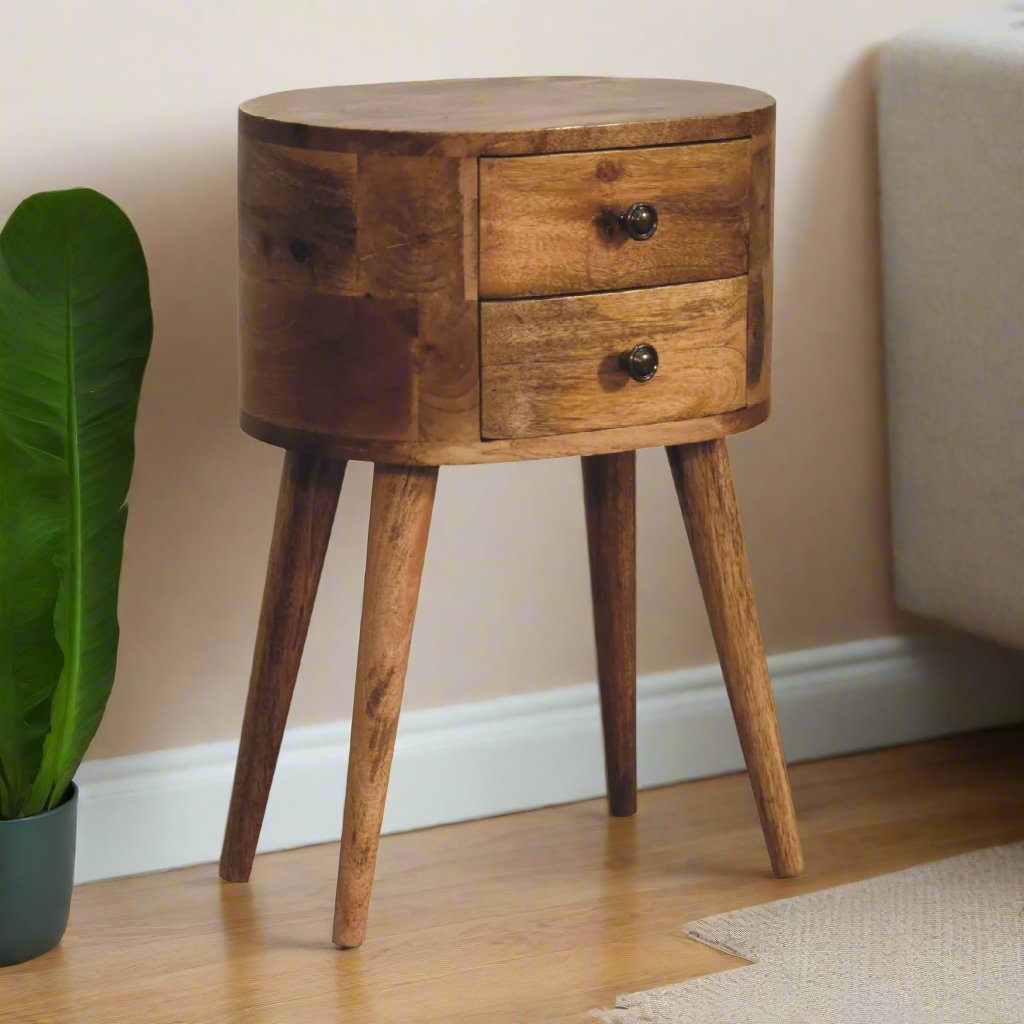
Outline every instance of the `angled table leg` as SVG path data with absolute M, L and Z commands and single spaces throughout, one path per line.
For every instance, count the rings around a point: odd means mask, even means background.
M 273 777 L 347 462 L 289 450 L 285 457 L 235 777 L 220 864 L 220 875 L 225 881 L 245 882 L 249 878 Z
M 582 457 L 582 462 L 595 637 L 601 704 L 609 812 L 614 816 L 630 816 L 637 811 L 636 715 L 635 452 Z
M 437 468 L 376 465 L 374 471 L 346 794 L 332 941 L 342 948 L 361 946 L 365 933 L 382 821 L 438 472 Z
M 804 864 L 762 637 L 734 491 L 732 473 L 724 439 L 667 448 L 667 452 L 691 548 L 774 873 L 783 878 L 801 873 Z

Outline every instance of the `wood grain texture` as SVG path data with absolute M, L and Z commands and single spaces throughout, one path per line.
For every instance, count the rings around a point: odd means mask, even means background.
M 477 175 L 474 161 L 318 152 L 257 142 L 242 134 L 239 151 L 239 191 L 241 402 L 244 413 L 289 428 L 363 439 L 414 441 L 479 441 L 479 408 L 476 262 Z
M 240 360 L 242 408 L 247 415 L 297 429 L 315 430 L 346 437 L 404 441 L 420 439 L 419 380 L 415 359 L 420 317 L 417 301 L 366 298 L 289 288 L 242 273 L 239 281 L 241 348 Z
M 242 271 L 270 284 L 340 294 L 356 294 L 359 287 L 359 267 L 356 257 L 356 189 L 358 158 L 353 154 L 322 152 L 275 145 L 253 144 L 243 135 L 238 146 L 239 264 Z
M 582 466 L 595 637 L 604 742 L 608 802 L 611 815 L 624 818 L 637 812 L 636 696 L 636 452 L 631 452 L 583 457 Z
M 362 441 L 292 429 L 242 414 L 241 421 L 246 433 L 272 444 L 290 449 L 322 453 L 331 457 L 403 465 L 428 465 L 486 464 L 596 454 L 688 443 L 727 436 L 747 430 L 765 421 L 770 413 L 770 403 L 765 403 L 718 415 L 629 427 L 594 430 L 546 437 L 494 440 L 471 443 Z
M 544 299 L 481 303 L 482 431 L 486 438 L 519 438 L 665 422 L 729 412 L 745 405 L 746 281 L 745 277 L 680 286 Z M 634 382 L 619 365 L 619 354 L 642 341 L 656 346 L 661 362 L 655 378 L 645 383 Z
M 333 934 L 335 944 L 344 948 L 360 946 L 364 938 L 386 796 L 437 478 L 437 468 L 377 466 L 374 471 L 361 624 Z
M 357 86 L 278 94 L 243 103 L 239 121 L 239 212 L 241 413 L 244 429 L 274 444 L 396 464 L 434 464 L 516 460 L 537 449 L 486 443 L 511 437 L 550 435 L 545 454 L 583 455 L 600 439 L 619 449 L 705 438 L 717 411 L 767 403 L 770 344 L 771 179 L 774 102 L 761 92 L 709 83 L 599 78 L 528 78 Z M 748 271 L 745 400 L 723 402 L 736 368 L 729 353 L 701 354 L 662 437 L 622 443 L 614 432 L 655 422 L 636 402 L 602 401 L 595 422 L 582 421 L 570 406 L 564 428 L 557 417 L 489 432 L 481 415 L 480 296 L 605 291 L 741 275 Z M 633 201 L 653 201 L 661 211 L 658 231 L 646 243 L 625 239 L 612 216 Z M 708 422 L 682 431 L 675 421 L 684 416 Z M 587 440 L 556 434 L 593 433 Z M 710 394 L 711 406 L 690 398 Z
M 444 156 L 510 155 L 672 144 L 753 136 L 775 107 L 767 94 L 738 86 L 677 80 L 585 77 L 532 77 L 452 80 L 334 87 L 283 92 L 249 100 L 240 106 L 240 130 L 253 138 L 294 147 L 335 151 Z
M 737 507 L 731 469 L 724 440 L 668 448 L 668 457 L 694 560 L 773 869 L 780 878 L 800 874 L 804 864 L 755 599 Z
M 743 961 L 685 938 L 679 928 L 686 921 L 858 880 L 991 845 L 1024 840 L 1024 729 L 1016 728 L 794 766 L 791 774 L 810 865 L 802 877 L 780 882 L 764 869 L 762 836 L 752 814 L 746 776 L 732 775 L 642 792 L 636 818 L 609 819 L 602 800 L 384 837 L 381 846 L 371 931 L 362 951 L 340 955 L 323 941 L 330 916 L 323 887 L 337 860 L 337 843 L 259 857 L 259 886 L 221 886 L 214 865 L 80 886 L 75 893 L 69 930 L 62 946 L 34 961 L 2 971 L 4 1024 L 322 1024 L 356 1021 L 360 1024 L 593 1024 L 589 1009 L 612 1006 L 617 995 L 742 965 Z
M 729 347 L 677 348 L 669 343 L 659 347 L 662 363 L 655 380 L 638 385 L 619 368 L 617 352 L 585 359 L 567 359 L 564 365 L 524 364 L 495 364 L 484 372 L 484 436 L 488 438 L 523 438 L 607 429 L 711 415 L 740 408 L 745 400 L 745 355 Z
M 281 743 L 345 470 L 346 462 L 290 451 L 285 456 L 241 740 L 220 865 L 221 877 L 228 881 L 247 881 L 251 870 Z
M 750 214 L 749 250 L 749 275 L 747 373 L 747 403 L 755 404 L 768 399 L 770 392 L 773 291 L 774 186 L 774 111 L 763 130 L 752 139 L 750 148 L 751 158 L 749 200 Z
M 749 142 L 741 140 L 722 143 L 480 160 L 480 295 L 487 299 L 600 291 L 690 282 L 742 275 L 747 269 Z M 658 212 L 658 227 L 650 240 L 633 241 L 619 225 L 618 216 L 634 202 L 649 202 Z

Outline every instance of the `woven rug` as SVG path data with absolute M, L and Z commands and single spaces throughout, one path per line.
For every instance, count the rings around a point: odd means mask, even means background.
M 751 961 L 752 965 L 617 999 L 617 1010 L 594 1011 L 592 1017 L 607 1024 L 1022 1024 L 1024 1020 L 1024 842 L 968 854 L 852 884 L 704 919 L 686 925 L 686 935 Z

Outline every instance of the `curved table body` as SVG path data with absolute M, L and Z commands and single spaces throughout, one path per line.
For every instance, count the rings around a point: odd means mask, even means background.
M 438 466 L 581 455 L 611 813 L 632 814 L 636 807 L 635 692 L 635 449 L 665 445 L 774 866 L 780 876 L 799 872 L 802 859 L 724 438 L 764 421 L 769 408 L 774 101 L 761 92 L 713 83 L 599 78 L 527 78 L 392 84 L 295 91 L 249 100 L 239 114 L 239 207 L 241 422 L 248 434 L 288 449 L 221 868 L 227 881 L 249 876 L 346 462 L 364 458 L 375 465 L 334 939 L 345 948 L 362 943 Z

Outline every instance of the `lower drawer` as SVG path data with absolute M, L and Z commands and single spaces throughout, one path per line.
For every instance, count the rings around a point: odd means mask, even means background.
M 518 438 L 666 422 L 728 412 L 745 406 L 747 278 L 743 276 L 723 280 L 619 292 L 519 300 L 481 302 L 482 436 L 487 439 Z M 620 364 L 620 355 L 640 343 L 656 347 L 659 367 L 652 380 L 635 382 Z

